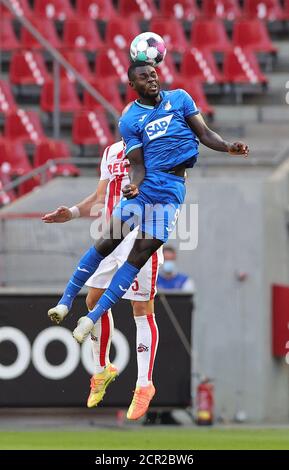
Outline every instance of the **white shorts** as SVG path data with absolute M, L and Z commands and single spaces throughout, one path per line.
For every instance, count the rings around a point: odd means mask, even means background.
M 86 283 L 86 286 L 96 288 L 105 289 L 108 287 L 113 276 L 121 265 L 127 260 L 128 255 L 132 248 L 138 232 L 138 228 L 137 228 L 130 233 L 129 233 L 116 249 L 100 263 L 99 267 Z M 124 299 L 142 301 L 147 301 L 153 299 L 157 291 L 156 287 L 156 283 L 159 267 L 163 262 L 163 253 L 162 248 L 158 249 L 147 262 L 140 271 L 132 284 L 123 297 Z

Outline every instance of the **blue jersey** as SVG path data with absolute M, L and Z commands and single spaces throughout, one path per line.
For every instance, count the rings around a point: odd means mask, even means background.
M 161 91 L 160 93 L 162 100 L 155 106 L 143 105 L 136 100 L 128 111 L 120 120 L 119 124 L 120 132 L 126 144 L 126 154 L 136 148 L 143 147 L 144 163 L 146 170 L 168 170 L 180 164 L 185 163 L 187 167 L 192 167 L 197 159 L 199 141 L 197 137 L 189 127 L 185 118 L 199 113 L 195 103 L 188 93 L 181 89 L 167 91 Z

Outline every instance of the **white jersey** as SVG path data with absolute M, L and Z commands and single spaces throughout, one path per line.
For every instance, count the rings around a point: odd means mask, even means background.
M 105 205 L 105 209 L 107 217 L 111 216 L 114 207 L 119 201 L 122 195 L 122 189 L 125 185 L 130 183 L 128 174 L 129 168 L 129 162 L 124 154 L 124 145 L 121 140 L 105 149 L 101 163 L 101 180 L 109 180 L 106 194 Z M 87 280 L 86 285 L 93 288 L 106 289 L 109 285 L 113 276 L 120 267 L 126 261 L 127 257 L 133 246 L 138 232 L 138 226 L 133 231 L 129 233 L 113 252 L 102 261 L 94 274 Z M 156 291 L 156 283 L 159 267 L 163 262 L 162 246 L 157 252 L 156 251 L 139 272 L 132 285 L 124 295 L 125 299 L 141 301 L 147 301 L 154 298 Z
M 119 201 L 122 196 L 122 189 L 125 185 L 130 183 L 128 174 L 129 168 L 129 160 L 125 157 L 123 141 L 118 141 L 105 149 L 101 163 L 101 171 L 100 180 L 109 180 L 105 201 L 105 212 L 108 218 L 111 216 L 114 207 Z

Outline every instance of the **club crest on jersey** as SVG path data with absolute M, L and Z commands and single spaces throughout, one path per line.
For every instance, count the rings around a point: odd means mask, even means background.
M 170 115 L 162 117 L 162 118 L 156 120 L 149 123 L 145 126 L 145 130 L 147 134 L 149 139 L 152 140 L 157 138 L 165 134 L 166 133 L 173 116 L 173 114 L 170 114 Z
M 172 107 L 171 103 L 169 102 L 171 101 L 167 101 L 165 105 L 164 104 L 164 109 L 167 111 L 169 111 Z

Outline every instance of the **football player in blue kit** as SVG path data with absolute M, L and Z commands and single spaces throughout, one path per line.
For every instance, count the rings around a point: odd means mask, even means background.
M 133 282 L 135 277 L 141 268 L 157 249 L 166 241 L 176 222 L 180 209 L 185 197 L 185 171 L 196 163 L 199 151 L 199 142 L 208 147 L 217 151 L 226 152 L 231 155 L 247 157 L 249 150 L 247 145 L 239 141 L 232 143 L 227 142 L 215 132 L 208 128 L 190 95 L 183 90 L 160 91 L 159 79 L 155 68 L 143 62 L 135 62 L 129 68 L 128 73 L 129 83 L 140 96 L 120 120 L 119 128 L 126 145 L 126 155 L 130 162 L 130 182 L 123 190 L 123 198 L 114 210 L 110 223 L 109 232 L 100 237 L 81 259 L 58 304 L 64 304 L 70 309 L 74 298 L 87 280 L 97 269 L 101 261 L 115 249 L 124 237 L 123 229 L 139 225 L 139 235 L 126 261 L 117 271 L 108 287 L 93 310 L 79 320 L 73 336 L 79 343 L 83 342 L 100 316 L 114 305 L 124 294 Z M 116 228 L 119 236 L 114 238 Z

